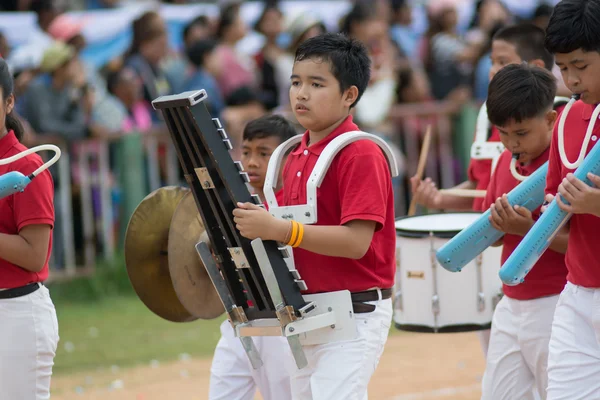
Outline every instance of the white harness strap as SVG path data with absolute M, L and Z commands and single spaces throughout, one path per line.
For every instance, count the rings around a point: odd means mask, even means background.
M 279 146 L 272 155 L 268 165 L 264 189 L 265 198 L 269 207 L 269 211 L 273 216 L 284 219 L 292 219 L 304 224 L 314 224 L 317 220 L 317 189 L 321 184 L 335 156 L 348 145 L 356 141 L 366 139 L 376 143 L 382 150 L 386 158 L 392 177 L 398 176 L 399 172 L 395 158 L 389 145 L 382 139 L 374 135 L 360 131 L 353 131 L 342 134 L 331 141 L 325 148 L 319 157 L 307 182 L 307 204 L 303 205 L 280 207 L 277 202 L 274 191 L 277 186 L 277 179 L 283 158 L 289 149 L 301 141 L 301 135 L 293 137 Z

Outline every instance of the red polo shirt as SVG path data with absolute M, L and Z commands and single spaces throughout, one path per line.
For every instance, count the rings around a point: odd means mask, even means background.
M 568 247 L 566 255 L 566 263 L 568 270 L 567 278 L 570 283 L 591 288 L 600 288 L 600 254 L 597 247 L 600 242 L 600 218 L 587 214 L 574 214 L 570 220 L 570 229 Z M 565 123 L 565 152 L 569 161 L 572 162 L 577 159 L 595 106 L 586 104 L 578 100 L 571 109 Z M 574 171 L 566 168 L 562 163 L 559 152 L 558 143 L 558 121 L 554 129 L 549 160 L 549 167 L 546 184 L 546 193 L 554 195 L 558 192 L 558 187 L 567 174 Z M 600 137 L 600 121 L 596 121 L 592 136 L 586 154 L 597 144 Z
M 503 285 L 504 294 L 511 298 L 519 300 L 528 300 L 561 293 L 566 283 L 567 272 L 564 255 L 549 249 L 542 256 L 527 275 L 524 283 L 514 286 Z M 510 164 L 512 156 L 510 151 L 506 150 L 501 154 L 496 168 L 489 184 L 484 202 L 486 210 L 499 197 L 508 193 L 520 183 L 510 172 Z M 501 260 L 503 265 L 522 240 L 521 236 L 509 234 L 505 234 L 503 238 L 503 246 Z M 530 175 L 549 159 L 550 147 L 528 165 L 522 167 L 518 162 L 516 168 L 518 173 L 525 176 Z M 540 217 L 540 207 L 533 211 L 534 221 Z
M 308 287 L 307 293 L 317 293 L 344 290 L 355 292 L 362 291 L 376 287 L 389 288 L 393 286 L 395 266 L 395 246 L 394 207 L 391 177 L 386 159 L 378 145 L 368 140 L 360 140 L 348 145 L 338 153 L 331 164 L 317 193 L 318 220 L 316 225 L 331 226 L 339 226 L 354 220 L 367 220 L 376 222 L 376 229 L 370 246 L 364 257 L 358 260 L 320 255 L 298 248 L 294 249 L 295 266 Z M 349 115 L 330 135 L 320 141 L 307 146 L 309 135 L 307 130 L 301 142 L 289 155 L 283 171 L 284 206 L 306 204 L 307 198 L 306 187 L 307 181 L 323 149 L 336 137 L 346 132 L 360 130 Z
M 50 173 L 46 170 L 40 174 L 25 188 L 24 192 L 8 196 L 0 199 L 0 233 L 15 235 L 24 227 L 29 225 L 40 224 L 54 225 L 54 207 L 53 202 L 54 190 L 53 181 Z M 0 288 L 10 288 L 22 286 L 29 283 L 44 281 L 48 276 L 48 261 L 50 257 L 52 244 L 52 233 L 48 245 L 48 253 L 44 267 L 39 273 L 31 272 L 0 258 Z M 18 171 L 26 175 L 31 173 L 44 163 L 37 154 L 31 154 L 7 165 L 0 165 L 0 175 L 13 171 Z M 28 149 L 18 142 L 13 132 L 9 131 L 7 135 L 0 139 L 0 158 L 6 158 Z
M 473 182 L 476 182 L 476 190 L 487 190 L 491 177 L 492 163 L 492 159 L 471 159 L 468 169 L 468 179 Z M 501 142 L 498 129 L 494 126 L 492 126 L 491 134 L 487 142 Z M 474 199 L 472 209 L 475 211 L 480 211 L 484 203 L 484 198 L 480 197 Z

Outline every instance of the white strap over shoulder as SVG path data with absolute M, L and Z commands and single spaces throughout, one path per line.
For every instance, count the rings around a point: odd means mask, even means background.
M 263 191 L 271 214 L 276 217 L 286 219 L 292 219 L 304 224 L 314 224 L 317 220 L 317 189 L 321 184 L 335 156 L 348 145 L 359 140 L 370 140 L 375 143 L 382 149 L 390 170 L 392 177 L 398 176 L 399 172 L 396 160 L 390 147 L 384 140 L 374 135 L 361 131 L 353 131 L 342 134 L 331 141 L 321 153 L 307 182 L 307 204 L 294 206 L 280 207 L 277 202 L 274 191 L 277 186 L 277 179 L 283 158 L 288 150 L 301 141 L 301 135 L 292 138 L 280 145 L 273 154 L 269 162 Z

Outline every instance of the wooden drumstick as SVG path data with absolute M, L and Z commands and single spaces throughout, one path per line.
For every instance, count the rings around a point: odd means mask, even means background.
M 428 125 L 421 150 L 417 171 L 417 176 L 419 180 L 422 180 L 425 168 L 429 150 L 431 138 L 431 125 Z M 416 212 L 416 198 L 414 195 L 409 206 L 408 216 L 413 216 Z

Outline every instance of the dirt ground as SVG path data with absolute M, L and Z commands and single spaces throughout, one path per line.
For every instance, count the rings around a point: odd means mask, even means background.
M 484 368 L 484 361 L 477 333 L 461 333 L 457 334 L 407 334 L 390 336 L 376 373 L 370 383 L 369 400 L 474 400 L 480 398 L 480 383 Z M 185 359 L 167 364 L 153 365 L 119 371 L 115 370 L 56 377 L 52 382 L 54 400 L 163 400 L 167 399 L 184 400 L 202 400 L 207 398 L 209 377 L 210 359 Z

